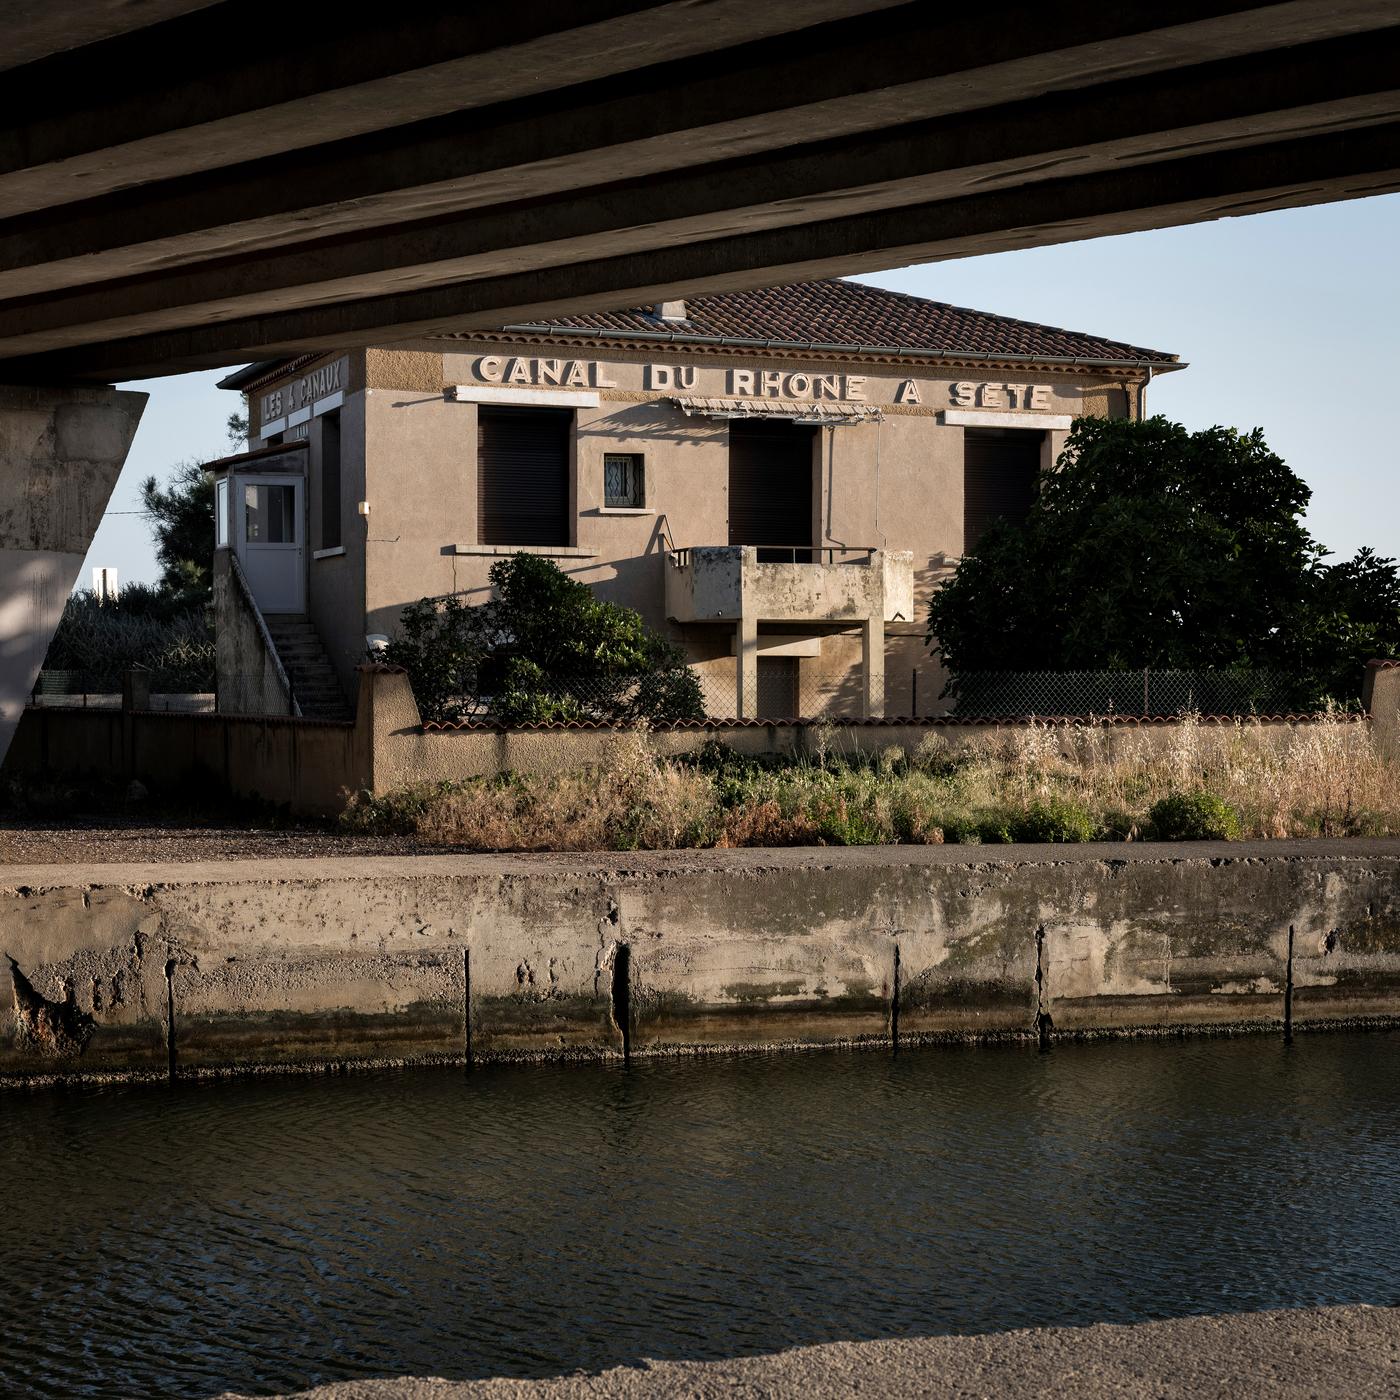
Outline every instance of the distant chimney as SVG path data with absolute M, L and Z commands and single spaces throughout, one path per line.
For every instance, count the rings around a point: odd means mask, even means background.
M 117 568 L 108 566 L 93 567 L 93 590 L 99 602 L 116 601 L 119 595 Z
M 688 319 L 686 304 L 683 299 L 659 303 L 654 306 L 654 314 L 657 319 L 668 321 L 684 321 Z

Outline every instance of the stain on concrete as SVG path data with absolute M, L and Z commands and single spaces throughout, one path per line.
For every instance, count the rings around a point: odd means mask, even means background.
M 1277 843 L 1232 855 L 1186 847 L 964 851 L 921 848 L 385 859 L 25 873 L 0 890 L 0 938 L 37 1001 L 0 1005 L 0 1076 L 156 1071 L 165 1064 L 169 1018 L 181 1075 L 281 1066 L 462 1062 L 469 1008 L 474 1059 L 601 1057 L 632 1053 L 689 1053 L 721 1048 L 889 1044 L 896 1019 L 901 1043 L 1016 1038 L 1034 1041 L 1043 1016 L 1057 1038 L 1256 1029 L 1280 1024 L 1288 926 L 1296 926 L 1297 1027 L 1400 1021 L 1400 843 Z M 28 1039 L 35 1018 L 68 1031 L 67 1046 L 87 1034 L 86 1052 L 54 1056 Z M 471 930 L 471 986 L 466 981 L 465 930 Z M 892 970 L 896 943 L 901 961 L 896 1006 Z
M 12 981 L 16 1049 L 30 1052 L 45 1060 L 73 1060 L 83 1055 L 95 1028 L 94 1017 L 77 1006 L 75 986 L 71 980 L 64 983 L 64 999 L 60 1002 L 48 1000 L 37 991 L 13 958 L 7 955 Z

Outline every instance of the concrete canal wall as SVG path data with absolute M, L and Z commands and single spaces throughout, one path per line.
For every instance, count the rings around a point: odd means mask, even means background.
M 1400 841 L 1153 846 L 865 848 L 525 857 L 424 857 L 172 865 L 11 868 L 0 874 L 0 955 L 0 1036 L 0 1076 L 221 1070 L 264 1066 L 448 1060 L 475 1059 L 685 1051 L 704 1048 L 1025 1036 L 1276 1028 L 1283 1013 L 1292 925 L 1294 1013 L 1298 1027 L 1400 1018 Z

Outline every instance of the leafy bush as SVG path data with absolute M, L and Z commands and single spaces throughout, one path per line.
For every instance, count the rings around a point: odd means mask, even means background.
M 1026 842 L 1076 843 L 1091 841 L 1095 834 L 1095 821 L 1082 805 L 1064 798 L 1050 797 L 1031 803 L 1015 825 L 1016 840 Z
M 679 649 L 648 629 L 637 612 L 597 599 L 588 587 L 568 578 L 550 560 L 522 553 L 499 561 L 489 570 L 495 597 L 474 608 L 455 598 L 421 600 L 403 609 L 398 633 L 386 650 L 384 659 L 407 670 L 421 713 L 426 720 L 451 721 L 487 716 L 505 725 L 589 719 L 620 726 L 701 717 L 704 703 L 698 682 Z
M 1014 842 L 1017 838 L 1018 816 L 1009 809 L 993 809 L 980 814 L 975 821 L 975 828 L 979 842 L 985 844 L 1005 844 Z
M 1148 815 L 1154 837 L 1163 840 L 1238 840 L 1241 833 L 1241 820 L 1235 809 L 1221 799 L 1207 792 L 1171 793 L 1154 804 Z

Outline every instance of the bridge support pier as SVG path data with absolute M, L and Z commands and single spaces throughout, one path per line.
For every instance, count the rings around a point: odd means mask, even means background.
M 148 395 L 98 386 L 45 387 L 0 385 L 0 762 L 4 758 L 69 595 L 128 452 Z

